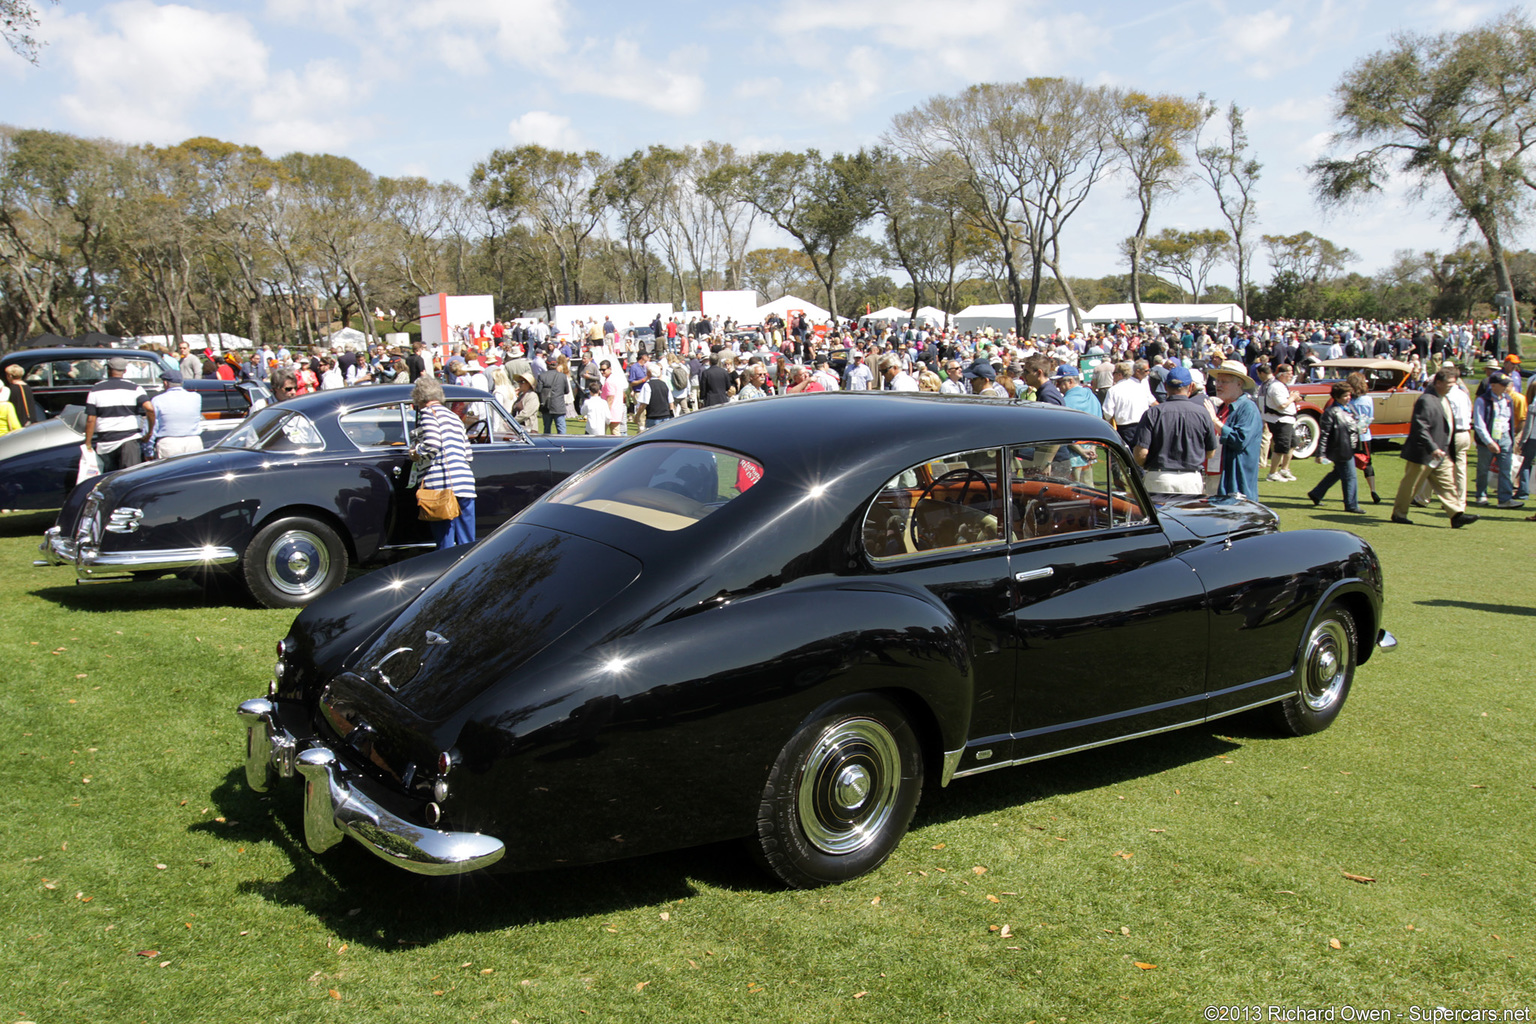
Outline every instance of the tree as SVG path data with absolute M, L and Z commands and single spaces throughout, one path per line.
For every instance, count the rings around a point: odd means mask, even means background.
M 1112 138 L 1132 185 L 1131 190 L 1139 205 L 1140 217 L 1136 230 L 1129 240 L 1131 300 L 1137 319 L 1141 320 L 1140 270 L 1152 208 L 1159 198 L 1175 192 L 1184 184 L 1186 163 L 1185 148 L 1194 137 L 1202 120 L 1202 108 L 1188 100 L 1174 95 L 1150 96 L 1133 90 L 1119 97 L 1119 112 Z
M 995 240 L 1020 334 L 1026 332 L 1039 299 L 1043 268 L 1050 268 L 1076 313 L 1071 288 L 1061 269 L 1060 237 L 1067 220 L 1081 207 L 1093 185 L 1111 169 L 1115 152 L 1110 144 L 1115 99 L 1108 89 L 1061 78 L 1032 78 L 1022 82 L 974 85 L 955 97 L 940 96 L 895 118 L 886 138 L 906 153 L 935 166 L 946 153 L 956 156 L 967 186 L 965 207 L 970 218 Z M 1020 278 L 1021 258 L 1027 256 L 1030 279 L 1027 298 Z
M 1206 283 L 1210 271 L 1226 252 L 1231 242 L 1231 236 L 1222 229 L 1202 229 L 1188 232 L 1170 228 L 1164 230 L 1156 237 L 1145 240 L 1146 263 L 1149 269 L 1168 272 L 1177 280 L 1189 285 L 1189 301 L 1200 302 L 1206 290 Z M 1136 240 L 1132 238 L 1126 240 L 1125 247 L 1128 251 Z
M 835 319 L 838 315 L 837 288 L 843 248 L 874 214 L 871 158 L 862 151 L 849 157 L 839 153 L 825 159 L 815 148 L 802 153 L 788 152 L 759 154 L 729 185 L 736 197 L 756 207 L 772 223 L 797 241 L 827 293 L 828 308 Z
M 30 34 L 38 25 L 35 5 L 28 0 L 0 0 L 0 34 L 13 52 L 36 65 L 41 43 Z M 50 0 L 57 5 L 59 0 Z
M 1499 19 L 1466 32 L 1430 36 L 1406 33 L 1395 36 L 1391 47 L 1365 58 L 1348 72 L 1335 89 L 1336 146 L 1362 146 L 1350 156 L 1322 158 L 1309 167 L 1321 202 L 1337 204 L 1379 191 L 1390 174 L 1398 171 L 1413 181 L 1420 196 L 1440 186 L 1451 218 L 1476 226 L 1487 246 L 1498 289 L 1513 294 L 1503 238 L 1516 227 L 1531 198 L 1528 186 L 1536 187 L 1525 167 L 1525 154 L 1536 142 L 1536 29 L 1517 11 Z M 1510 326 L 1511 351 L 1519 352 L 1518 332 Z
M 1198 133 L 1196 143 L 1196 158 L 1206 181 L 1211 185 L 1221 211 L 1229 226 L 1232 238 L 1232 253 L 1237 275 L 1237 298 L 1246 318 L 1249 314 L 1248 275 L 1254 245 L 1248 231 L 1256 217 L 1255 191 L 1262 165 L 1249 154 L 1249 142 L 1241 109 L 1234 102 L 1225 112 L 1222 119 L 1222 129 L 1210 145 L 1202 147 Z M 1216 111 L 1213 103 L 1203 114 L 1202 131 Z
M 652 258 L 648 242 L 661 228 L 667 201 L 677 187 L 687 159 L 686 154 L 663 146 L 653 145 L 647 150 L 638 150 L 614 165 L 603 177 L 601 184 L 603 201 L 617 215 L 628 263 L 640 281 L 641 301 L 650 303 Z
M 605 158 L 594 150 L 578 154 L 529 145 L 512 150 L 497 150 L 473 169 L 470 181 L 485 204 L 524 218 L 550 245 L 558 260 L 562 301 L 568 304 L 580 301 L 580 274 L 588 240 L 601 220 L 604 209 L 599 183 L 608 166 Z
M 797 291 L 815 276 L 809 260 L 802 251 L 781 247 L 752 249 L 745 254 L 743 283 L 759 292 L 770 301 Z

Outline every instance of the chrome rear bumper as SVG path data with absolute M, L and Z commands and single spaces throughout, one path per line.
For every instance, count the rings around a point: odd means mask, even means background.
M 331 750 L 318 744 L 297 752 L 297 740 L 276 721 L 274 703 L 261 697 L 241 703 L 236 716 L 246 729 L 245 769 L 248 783 L 258 792 L 266 792 L 274 770 L 280 777 L 290 777 L 296 772 L 304 777 L 304 829 L 306 846 L 321 854 L 349 835 L 376 855 L 394 865 L 414 873 L 437 876 L 465 873 L 492 865 L 501 859 L 506 849 L 501 841 L 480 833 L 440 831 L 410 822 L 381 807 L 360 790 L 361 779 L 345 767 Z
M 39 549 L 45 557 L 34 561 L 35 566 L 60 565 L 73 565 L 80 579 L 95 579 L 142 571 L 166 571 L 235 564 L 241 556 L 232 548 L 209 545 L 205 547 L 114 552 L 104 552 L 95 546 L 77 544 L 61 534 L 59 527 L 55 526 L 46 531 Z

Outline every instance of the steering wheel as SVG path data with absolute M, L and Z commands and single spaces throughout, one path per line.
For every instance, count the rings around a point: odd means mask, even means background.
M 936 489 L 954 482 L 964 481 L 957 502 L 963 505 L 972 481 L 979 481 L 984 489 L 986 503 L 990 505 L 993 499 L 992 485 L 985 475 L 973 468 L 963 467 L 945 472 L 933 480 L 925 487 L 913 509 L 909 530 L 914 550 L 924 551 L 936 546 L 943 546 L 936 537 L 922 529 L 917 511 Z
M 475 423 L 467 433 L 467 440 L 473 444 L 490 442 L 490 422 L 486 418 Z

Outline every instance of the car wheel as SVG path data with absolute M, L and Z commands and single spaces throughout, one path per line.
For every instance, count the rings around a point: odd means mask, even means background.
M 1275 723 L 1284 733 L 1297 736 L 1315 733 L 1327 728 L 1339 714 L 1350 690 L 1357 657 L 1357 636 L 1354 622 L 1349 613 L 1336 605 L 1323 610 L 1316 619 L 1302 648 L 1298 669 L 1298 693 L 1275 707 Z
M 1303 413 L 1296 416 L 1291 457 L 1304 460 L 1311 458 L 1317 453 L 1320 437 L 1320 427 L 1318 419 L 1310 414 Z
M 815 712 L 782 749 L 769 774 L 760 806 L 753 852 L 765 868 L 790 887 L 810 888 L 851 879 L 874 869 L 887 859 L 906 831 L 921 794 L 923 771 L 920 744 L 904 714 L 892 702 L 873 695 L 858 695 L 834 701 Z
M 269 608 L 300 607 L 340 585 L 346 575 L 348 560 L 346 547 L 334 529 L 325 523 L 304 516 L 276 520 L 260 530 L 245 551 L 240 569 L 252 595 L 259 604 Z

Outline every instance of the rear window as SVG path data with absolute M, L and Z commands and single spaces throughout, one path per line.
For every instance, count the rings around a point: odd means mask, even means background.
M 760 464 L 733 453 L 705 446 L 680 444 L 653 444 L 634 447 L 551 493 L 549 503 L 570 505 L 617 516 L 663 531 L 679 531 L 708 516 L 754 486 L 764 475 Z

